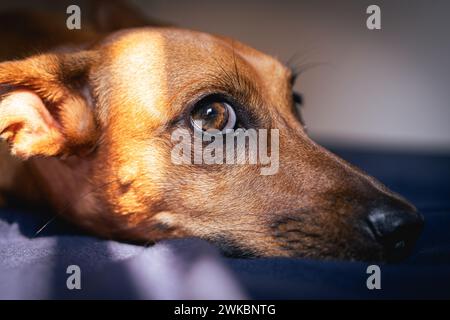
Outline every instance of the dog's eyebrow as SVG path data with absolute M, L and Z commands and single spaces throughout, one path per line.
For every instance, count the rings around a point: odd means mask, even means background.
M 232 63 L 224 64 L 213 56 L 212 57 L 218 69 L 211 75 L 213 80 L 223 89 L 231 94 L 235 98 L 248 103 L 260 103 L 259 94 L 260 90 L 255 82 L 250 80 L 244 73 L 240 72 L 240 70 L 233 41 L 231 44 L 232 50 Z
M 263 103 L 260 93 L 261 90 L 258 87 L 258 83 L 252 80 L 246 76 L 231 70 L 229 71 L 223 68 L 218 71 L 211 72 L 209 76 L 201 80 L 193 82 L 189 85 L 198 86 L 198 91 L 209 91 L 212 93 L 225 93 L 229 95 L 234 99 L 244 105 L 253 106 L 258 106 Z
M 226 71 L 224 68 L 219 71 L 210 72 L 208 76 L 203 75 L 201 79 L 192 80 L 185 84 L 169 97 L 169 104 L 177 100 L 185 100 L 185 95 L 189 96 L 207 91 L 213 93 L 227 93 L 235 99 L 242 103 L 259 104 L 261 100 L 257 84 L 246 77 L 247 76 L 237 75 L 233 72 Z
M 230 93 L 234 98 L 240 101 L 253 106 L 258 106 L 261 102 L 260 91 L 256 82 L 251 80 L 247 77 L 237 72 L 233 72 L 231 73 L 227 73 L 223 75 L 217 80 L 219 85 L 224 89 Z

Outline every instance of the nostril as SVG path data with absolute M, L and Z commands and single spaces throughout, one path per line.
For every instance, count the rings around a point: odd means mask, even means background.
M 368 216 L 368 219 L 372 229 L 377 237 L 383 238 L 392 234 L 399 232 L 404 233 L 412 227 L 420 225 L 423 223 L 423 218 L 417 212 L 411 211 L 395 210 L 391 210 L 384 208 L 377 208 L 372 210 Z
M 376 239 L 383 247 L 387 260 L 393 261 L 405 258 L 411 251 L 414 244 L 418 238 L 423 227 L 424 221 L 422 216 L 417 212 L 410 210 L 397 210 L 381 207 L 371 211 L 367 218 L 369 226 Z

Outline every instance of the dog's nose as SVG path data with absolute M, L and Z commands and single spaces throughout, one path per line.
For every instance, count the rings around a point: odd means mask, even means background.
M 403 206 L 381 206 L 371 210 L 368 216 L 368 224 L 377 241 L 382 245 L 387 261 L 397 261 L 402 259 L 409 255 L 414 245 L 420 234 L 424 224 L 424 219 L 417 211 Z

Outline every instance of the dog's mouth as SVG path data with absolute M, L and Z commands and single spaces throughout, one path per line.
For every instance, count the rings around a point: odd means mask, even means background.
M 221 252 L 225 257 L 234 258 L 255 258 L 262 257 L 263 253 L 258 250 L 247 245 L 246 244 L 236 240 L 229 234 L 224 234 L 220 235 L 213 236 L 208 239 L 207 240 L 217 245 Z
M 325 230 L 321 232 L 319 226 L 305 226 L 303 220 L 290 217 L 281 219 L 273 223 L 270 228 L 273 241 L 269 241 L 264 247 L 256 247 L 249 245 L 253 241 L 246 241 L 241 238 L 237 239 L 230 234 L 222 234 L 209 237 L 208 240 L 217 245 L 226 257 L 243 258 L 276 257 L 286 257 L 329 260 L 340 260 L 397 263 L 402 261 L 409 257 L 413 251 L 423 226 L 423 218 L 417 213 L 418 219 L 410 218 L 407 223 L 394 224 L 391 231 L 386 235 L 380 234 L 379 228 L 374 227 L 372 222 L 359 223 L 354 227 L 348 227 L 346 231 L 351 233 L 346 237 L 339 237 L 344 234 L 342 230 L 336 230 L 335 233 Z

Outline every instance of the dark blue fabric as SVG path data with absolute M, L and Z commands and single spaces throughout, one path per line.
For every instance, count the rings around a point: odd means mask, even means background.
M 320 261 L 300 259 L 231 259 L 221 257 L 216 249 L 205 242 L 193 239 L 166 241 L 150 247 L 145 247 L 98 239 L 85 235 L 78 230 L 58 220 L 53 220 L 39 235 L 34 235 L 51 217 L 43 213 L 20 211 L 14 208 L 0 210 L 0 299 L 20 298 L 30 299 L 69 298 L 213 299 L 248 298 L 274 299 L 321 298 L 331 299 L 356 298 L 450 298 L 450 155 L 403 154 L 388 152 L 338 149 L 336 153 L 370 173 L 414 203 L 425 216 L 426 226 L 413 255 L 403 263 L 394 265 L 381 265 L 381 290 L 368 290 L 366 284 L 368 264 L 355 262 Z M 71 264 L 79 265 L 82 271 L 82 287 L 80 291 L 66 290 L 66 267 Z

